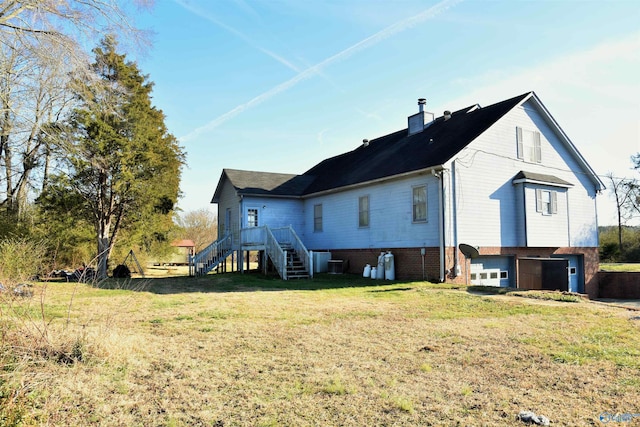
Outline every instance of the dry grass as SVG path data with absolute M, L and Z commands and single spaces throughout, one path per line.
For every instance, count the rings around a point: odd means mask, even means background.
M 285 282 L 254 275 L 231 274 L 198 278 L 152 279 L 146 289 L 109 282 L 110 289 L 71 284 L 49 284 L 43 306 L 50 336 L 82 343 L 72 363 L 61 363 L 57 358 L 16 352 L 20 322 L 4 323 L 1 360 L 6 364 L 0 378 L 0 401 L 6 409 L 12 404 L 23 425 L 206 426 L 425 425 L 514 425 L 519 410 L 530 410 L 548 416 L 555 425 L 596 425 L 600 412 L 640 413 L 640 323 L 635 312 L 582 302 L 567 303 L 500 296 L 481 296 L 426 283 L 382 284 L 351 276 L 324 276 L 311 281 Z M 38 286 L 34 299 L 11 302 L 38 313 Z M 3 323 L 8 309 L 6 299 L 2 303 Z M 74 298 L 69 323 L 67 319 L 70 298 Z

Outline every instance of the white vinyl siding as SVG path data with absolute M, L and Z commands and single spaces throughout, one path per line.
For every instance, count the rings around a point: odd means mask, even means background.
M 525 108 L 515 108 L 475 140 L 457 156 L 455 167 L 455 209 L 456 231 L 459 238 L 478 246 L 504 247 L 509 246 L 563 246 L 598 247 L 596 213 L 596 190 L 593 182 L 552 129 L 534 107 L 525 105 Z M 514 131 L 517 127 L 539 131 L 544 163 L 530 163 L 515 159 Z M 538 185 L 534 186 L 521 184 L 513 185 L 514 176 L 521 171 L 552 175 L 574 185 L 568 189 Z M 535 211 L 535 188 L 557 191 L 557 214 L 545 216 Z
M 359 205 L 358 210 L 358 227 L 369 227 L 369 222 L 370 218 L 369 211 L 370 213 L 369 202 L 369 195 L 359 197 L 358 204 Z
M 314 206 L 314 232 L 321 232 L 323 229 L 323 213 L 322 204 L 317 204 L 315 205 Z
M 305 243 L 310 250 L 322 250 L 364 248 L 385 248 L 426 247 L 437 246 L 439 241 L 438 222 L 412 222 L 412 187 L 427 185 L 427 200 L 438 200 L 438 191 L 437 178 L 430 175 L 418 175 L 388 182 L 377 183 L 366 188 L 352 189 L 307 199 L 307 223 L 305 237 Z M 358 199 L 365 194 L 369 196 L 369 227 L 357 227 L 357 219 L 359 215 Z M 325 214 L 323 219 L 322 232 L 314 232 L 314 207 L 318 204 L 322 204 Z M 428 218 L 437 218 L 438 203 L 430 203 L 427 208 L 432 211 L 427 213 Z
M 412 202 L 413 222 L 427 222 L 427 190 L 426 185 L 422 185 L 418 186 L 412 188 Z
M 517 158 L 525 161 L 535 163 L 541 163 L 541 153 L 542 155 L 540 132 L 524 129 L 520 127 L 516 127 L 517 145 Z

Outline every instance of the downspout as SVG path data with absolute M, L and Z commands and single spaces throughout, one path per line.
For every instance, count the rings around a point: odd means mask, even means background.
M 452 222 L 451 226 L 453 230 L 454 271 L 454 278 L 461 274 L 461 268 L 459 262 L 458 246 L 459 242 L 458 238 L 457 215 L 457 197 L 456 174 L 456 160 L 453 160 L 451 168 L 451 191 L 452 197 L 451 197 Z
M 571 235 L 571 222 L 570 217 L 571 219 L 570 212 L 569 196 L 569 192 L 568 190 L 564 193 L 566 198 L 566 202 L 567 216 L 566 214 L 567 220 L 567 226 L 568 246 L 570 247 L 572 246 Z
M 238 249 L 238 257 L 237 261 L 238 265 L 237 268 L 243 275 L 244 271 L 244 257 L 243 248 L 242 235 L 244 212 L 244 199 L 243 195 L 240 195 L 239 218 L 239 223 L 238 221 L 239 226 L 238 237 L 239 244 Z
M 445 213 L 443 200 L 444 192 L 444 186 L 443 171 L 436 172 L 432 169 L 432 174 L 439 180 L 438 199 L 439 203 L 438 222 L 439 235 L 440 257 L 440 275 L 439 279 L 442 284 L 445 280 L 445 242 L 444 217 Z

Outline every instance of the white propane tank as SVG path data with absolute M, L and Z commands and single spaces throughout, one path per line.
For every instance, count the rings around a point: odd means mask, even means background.
M 374 268 L 371 268 L 370 276 L 372 279 L 376 279 L 377 276 L 375 275 L 377 274 L 376 271 L 377 270 L 376 267 L 372 267 Z
M 377 273 L 376 278 L 380 280 L 384 280 L 385 262 L 385 253 L 381 252 L 378 258 Z
M 364 268 L 363 275 L 363 277 L 370 277 L 371 273 L 371 266 L 370 264 L 366 264 Z
M 389 251 L 385 256 L 384 254 L 385 274 L 385 279 L 388 280 L 395 280 L 395 275 L 394 258 L 393 254 Z

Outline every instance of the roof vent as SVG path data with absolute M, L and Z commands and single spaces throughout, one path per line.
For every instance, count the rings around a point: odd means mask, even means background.
M 363 139 L 362 144 L 365 148 L 366 147 L 369 145 L 369 140 L 367 139 Z
M 419 98 L 418 101 L 419 108 L 419 112 L 423 112 L 424 111 L 424 107 L 426 103 L 426 99 L 424 98 Z
M 426 103 L 426 98 L 419 98 L 418 101 L 419 111 L 418 113 L 408 117 L 408 135 L 412 135 L 416 133 L 421 132 L 434 120 L 434 114 L 429 112 L 424 111 L 424 107 Z
M 450 119 L 451 117 L 451 111 L 447 110 L 445 110 L 443 116 L 444 114 L 444 119 L 445 121 Z

